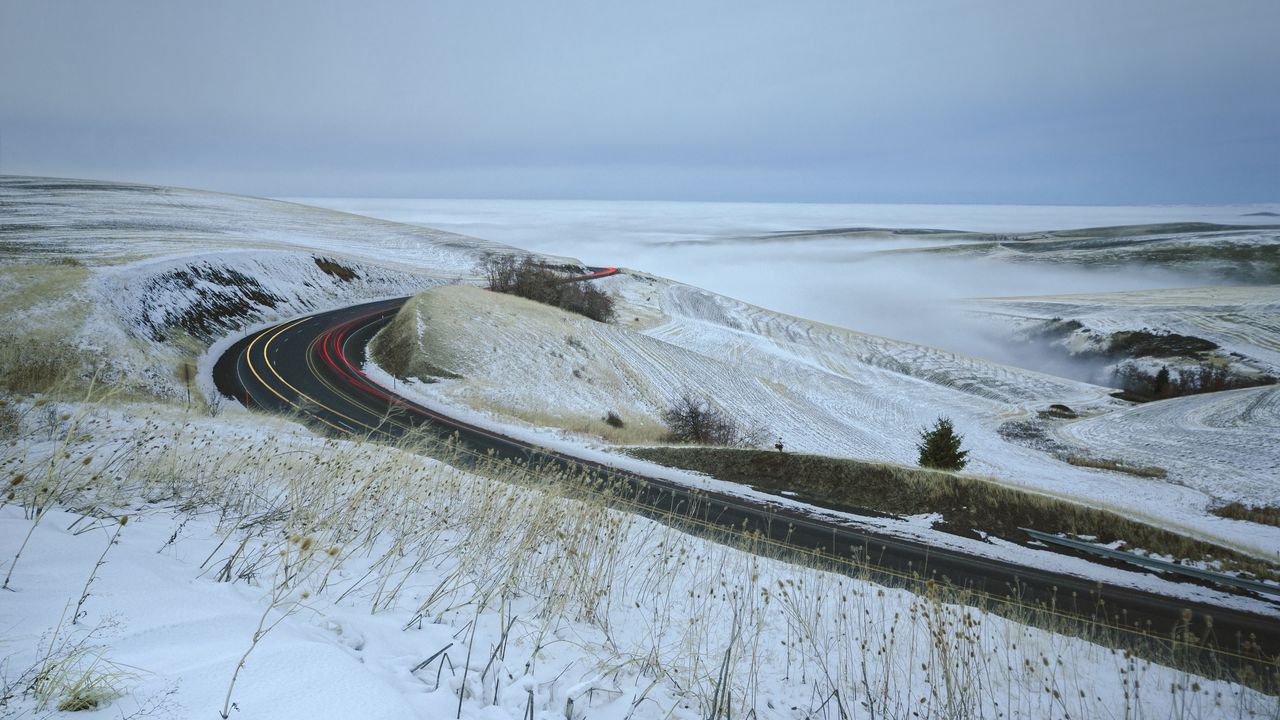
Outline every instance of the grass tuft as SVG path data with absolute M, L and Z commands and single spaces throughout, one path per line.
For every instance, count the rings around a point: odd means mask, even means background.
M 63 343 L 51 342 L 29 335 L 0 334 L 0 388 L 19 394 L 46 393 L 57 388 L 79 382 L 83 373 L 95 363 L 91 354 Z
M 1249 505 L 1236 501 L 1212 509 L 1213 514 L 1225 518 L 1248 521 L 1263 524 L 1280 527 L 1280 505 Z

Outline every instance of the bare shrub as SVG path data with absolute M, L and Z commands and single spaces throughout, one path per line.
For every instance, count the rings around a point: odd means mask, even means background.
M 613 296 L 586 282 L 577 281 L 567 274 L 558 270 L 543 260 L 527 256 L 518 259 L 511 255 L 490 255 L 480 262 L 479 271 L 486 279 L 489 290 L 522 297 L 582 315 L 601 322 L 609 322 L 616 316 L 615 303 Z
M 665 439 L 670 442 L 689 443 L 735 447 L 751 447 L 759 445 L 766 434 L 763 430 L 745 427 L 708 398 L 685 391 L 662 416 L 669 431 Z
M 576 313 L 601 322 L 607 322 L 612 320 L 616 314 L 613 296 L 585 282 L 574 282 L 560 285 L 560 294 L 557 302 L 558 306 L 567 311 Z
M 216 418 L 221 412 L 225 399 L 221 392 L 216 391 L 208 397 L 206 404 L 206 410 L 210 418 Z

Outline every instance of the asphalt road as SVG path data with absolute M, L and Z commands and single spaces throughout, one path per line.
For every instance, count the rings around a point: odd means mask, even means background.
M 1003 604 L 1007 597 L 1054 608 L 1056 614 L 1089 618 L 1132 633 L 1134 646 L 1186 630 L 1189 613 L 1191 633 L 1201 636 L 1211 615 L 1212 636 L 1222 651 L 1274 658 L 1280 655 L 1280 621 L 1272 618 L 960 553 L 808 516 L 796 510 L 683 487 L 676 483 L 638 475 L 544 449 L 435 413 L 374 384 L 362 374 L 366 343 L 393 317 L 407 297 L 320 313 L 270 327 L 240 340 L 217 360 L 213 375 L 220 391 L 250 407 L 297 413 L 335 434 L 395 438 L 412 429 L 452 438 L 475 453 L 560 469 L 581 470 L 626 492 L 630 509 L 714 539 L 733 541 L 728 535 L 764 534 L 778 554 L 810 555 L 839 569 L 854 560 L 870 578 L 888 585 L 919 586 L 919 578 L 942 580 L 976 591 L 975 600 Z

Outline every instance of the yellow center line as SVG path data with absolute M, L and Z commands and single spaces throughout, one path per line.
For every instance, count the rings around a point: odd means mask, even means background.
M 328 380 L 320 370 L 315 361 L 316 354 L 314 350 L 316 344 L 321 341 L 319 337 L 313 339 L 309 345 L 306 355 L 306 362 L 309 370 L 314 378 L 327 389 L 336 395 L 345 399 L 355 405 L 362 405 L 353 394 L 341 388 Z M 403 429 L 411 429 L 412 425 L 396 420 L 389 412 L 384 419 L 388 422 Z M 358 424 L 372 432 L 387 432 L 380 427 L 374 427 L 349 417 L 342 415 L 353 422 Z
M 350 434 L 352 431 L 332 423 L 302 407 L 278 391 L 259 374 L 253 363 L 254 347 L 268 333 L 264 332 L 255 337 L 246 350 L 246 358 L 250 371 L 262 385 L 288 405 L 341 432 Z M 270 344 L 282 333 L 311 318 L 310 316 L 277 327 L 270 331 L 271 335 L 262 346 L 262 353 L 263 361 L 267 369 L 284 385 L 295 392 L 299 397 L 305 399 L 318 406 L 345 418 L 346 416 L 316 401 L 287 382 L 273 367 L 267 354 Z
M 809 556 L 815 565 L 833 565 L 841 566 L 849 575 L 856 577 L 868 572 L 891 577 L 916 585 L 926 585 L 931 581 L 927 576 L 886 568 L 880 568 L 871 563 L 821 549 L 803 546 L 753 533 L 741 539 Z M 1092 618 L 1038 603 L 1031 603 L 981 590 L 961 587 L 960 591 L 971 598 L 981 599 L 993 604 L 1036 612 L 1048 616 L 1082 623 L 1148 639 L 1165 640 L 1164 636 L 1116 622 L 1110 618 Z M 312 403 L 373 432 L 380 430 L 337 411 L 303 393 L 286 381 L 273 367 L 267 354 L 271 343 L 284 332 L 311 318 L 307 317 L 277 327 L 261 334 L 252 341 L 246 353 L 250 371 L 264 387 L 287 404 L 346 434 L 353 434 L 352 430 L 335 425 L 304 409 L 268 384 L 253 365 L 254 346 L 270 333 L 260 350 L 267 369 L 285 386 Z M 611 499 L 621 505 L 646 513 L 654 511 L 679 523 L 715 532 L 732 531 L 725 526 L 682 512 L 665 511 L 645 503 L 616 496 Z M 329 381 L 320 373 L 314 361 L 312 351 L 319 339 L 315 338 L 309 344 L 306 360 L 310 373 L 325 387 L 352 402 L 352 396 Z M 455 451 L 484 460 L 494 459 L 467 448 L 455 447 Z M 697 488 L 679 488 L 687 493 L 691 502 L 697 503 L 701 494 Z M 1214 651 L 1223 656 L 1252 659 L 1245 655 L 1220 648 Z M 795 518 L 783 518 L 790 524 L 815 526 L 815 523 Z M 411 427 L 388 416 L 387 421 L 402 427 Z M 528 467 L 523 470 L 535 477 L 539 474 Z M 679 492 L 675 488 L 664 492 Z M 641 483 L 647 484 L 646 479 L 640 478 Z

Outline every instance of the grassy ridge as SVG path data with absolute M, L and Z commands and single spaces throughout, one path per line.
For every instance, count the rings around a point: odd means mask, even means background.
M 1022 491 L 979 478 L 926 469 L 857 460 L 772 451 L 693 447 L 677 448 L 654 447 L 628 450 L 635 457 L 674 467 L 705 473 L 720 479 L 742 483 L 767 492 L 789 491 L 812 503 L 841 509 L 858 508 L 896 515 L 940 514 L 943 518 L 933 524 L 936 529 L 967 537 L 981 537 L 980 532 L 1025 545 L 1029 540 L 1019 527 L 1030 527 L 1046 532 L 1095 537 L 1098 542 L 1122 541 L 1129 547 L 1188 560 L 1217 561 L 1225 568 L 1248 571 L 1262 577 L 1280 579 L 1277 569 L 1251 556 L 1107 512 L 1039 494 Z

